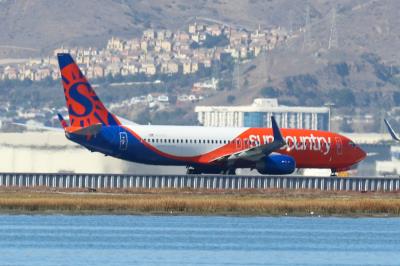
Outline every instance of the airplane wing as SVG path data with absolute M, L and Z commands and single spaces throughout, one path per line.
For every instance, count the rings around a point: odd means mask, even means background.
M 251 147 L 251 148 L 234 153 L 222 156 L 212 161 L 213 162 L 224 162 L 228 164 L 233 164 L 237 160 L 257 161 L 266 156 L 286 145 L 286 141 L 284 139 L 280 130 L 274 117 L 271 117 L 274 142 L 265 144 L 259 146 Z
M 21 123 L 19 123 L 13 122 L 12 125 L 20 126 L 26 128 L 28 130 L 34 130 L 51 131 L 62 132 L 65 131 L 61 128 L 53 127 L 42 126 L 38 125 L 32 125 Z
M 138 125 L 138 124 L 130 120 L 123 118 L 119 116 L 117 116 L 117 117 L 122 124 L 125 125 Z
M 387 127 L 390 134 L 395 141 L 400 141 L 400 138 L 393 129 L 391 125 L 390 124 L 387 119 L 384 119 L 384 121 Z
M 60 132 L 64 132 L 65 128 L 68 126 L 66 121 L 64 119 L 61 114 L 58 113 L 58 118 L 62 127 L 63 128 L 53 127 L 44 126 L 36 125 L 31 125 L 22 123 L 18 123 L 14 122 L 11 124 L 23 127 L 29 130 L 34 130 L 51 131 Z

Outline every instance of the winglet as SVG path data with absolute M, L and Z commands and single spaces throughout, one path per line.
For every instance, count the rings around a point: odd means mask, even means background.
M 59 121 L 60 121 L 60 123 L 64 130 L 68 127 L 68 125 L 64 118 L 63 117 L 60 113 L 57 113 Z
M 275 116 L 271 116 L 272 127 L 273 133 L 274 141 L 285 143 L 286 143 L 279 128 L 277 123 L 274 117 Z
M 391 126 L 387 119 L 384 119 L 384 121 L 387 127 L 390 134 L 395 141 L 400 141 L 400 138 L 395 132 Z

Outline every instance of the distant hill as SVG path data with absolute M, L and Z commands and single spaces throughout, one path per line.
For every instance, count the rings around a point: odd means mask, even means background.
M 62 45 L 82 45 L 103 46 L 106 40 L 112 36 L 129 37 L 139 33 L 144 29 L 148 27 L 178 29 L 184 27 L 197 16 L 218 20 L 255 30 L 260 25 L 264 27 L 280 26 L 289 29 L 297 30 L 305 24 L 307 2 L 309 3 L 310 25 L 311 25 L 310 40 L 314 45 L 327 47 L 329 38 L 331 17 L 330 12 L 334 6 L 337 10 L 337 32 L 339 46 L 343 49 L 349 49 L 353 51 L 368 51 L 376 53 L 384 59 L 399 61 L 397 49 L 400 41 L 398 11 L 400 7 L 400 1 L 384 1 L 348 0 L 333 1 L 325 0 L 251 0 L 247 1 L 239 0 L 176 0 L 172 1 L 158 0 L 75 0 L 63 1 L 41 0 L 37 1 L 25 0 L 0 0 L 0 7 L 0 48 L 3 52 L 3 57 L 6 52 L 12 55 L 17 51 L 29 53 L 19 47 L 36 49 L 40 52 L 47 54 L 49 49 Z
M 388 0 L 295 0 L 172 0 L 75 0 L 63 1 L 41 0 L 0 0 L 0 59 L 46 55 L 54 48 L 62 46 L 87 46 L 104 47 L 107 39 L 113 36 L 128 38 L 139 35 L 144 29 L 150 28 L 186 29 L 187 25 L 195 19 L 210 21 L 221 21 L 234 27 L 240 27 L 252 30 L 257 28 L 284 27 L 296 36 L 285 45 L 240 66 L 240 90 L 227 90 L 220 92 L 214 97 L 206 100 L 203 104 L 228 104 L 228 97 L 231 104 L 249 104 L 254 97 L 267 96 L 278 96 L 282 103 L 291 104 L 318 105 L 332 103 L 349 113 L 349 107 L 354 106 L 368 112 L 375 113 L 382 109 L 387 112 L 392 106 L 400 105 L 400 57 L 398 49 L 400 45 L 400 21 L 397 14 L 400 9 L 400 1 Z M 332 30 L 336 32 L 337 44 L 328 49 L 328 45 Z M 309 23 L 304 34 L 307 10 Z M 332 11 L 335 7 L 336 13 L 334 24 Z

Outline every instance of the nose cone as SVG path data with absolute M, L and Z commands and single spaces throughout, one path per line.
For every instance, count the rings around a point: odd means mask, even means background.
M 364 150 L 363 151 L 360 147 L 356 147 L 355 153 L 354 155 L 356 162 L 354 163 L 357 163 L 361 161 L 366 158 L 366 154 L 367 155 Z

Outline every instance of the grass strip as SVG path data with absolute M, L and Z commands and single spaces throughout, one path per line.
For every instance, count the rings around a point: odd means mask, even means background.
M 0 212 L 7 213 L 71 213 L 76 214 L 99 213 L 104 214 L 108 213 L 129 214 L 172 214 L 177 215 L 181 214 L 194 215 L 253 215 L 268 216 L 291 215 L 302 216 L 307 215 L 338 216 L 400 216 L 400 199 L 397 194 L 390 196 L 363 195 L 359 194 L 353 195 L 339 195 L 310 194 L 306 193 L 300 194 L 271 193 L 270 195 L 265 193 L 243 193 L 232 194 L 210 193 L 206 194 L 182 192 L 156 193 L 126 193 L 122 194 L 104 193 L 68 193 L 17 191 L 2 191 L 0 195 Z

